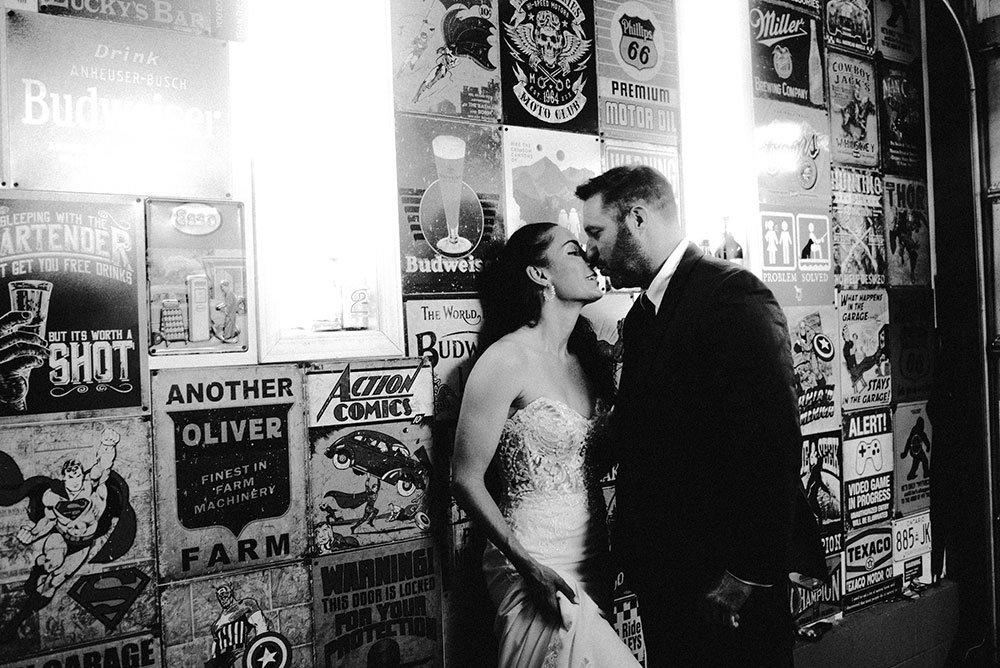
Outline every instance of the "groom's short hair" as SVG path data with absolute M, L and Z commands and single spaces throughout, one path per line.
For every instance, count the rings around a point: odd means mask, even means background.
M 672 188 L 665 176 L 654 168 L 643 165 L 626 165 L 613 168 L 591 179 L 577 187 L 575 193 L 580 200 L 586 201 L 598 194 L 602 196 L 602 202 L 605 210 L 612 209 L 616 211 L 616 221 L 621 222 L 635 203 L 641 201 L 651 208 L 665 210 L 676 220 L 676 207 Z

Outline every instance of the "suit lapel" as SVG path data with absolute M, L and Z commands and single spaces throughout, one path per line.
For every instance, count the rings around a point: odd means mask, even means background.
M 703 252 L 699 247 L 689 242 L 678 266 L 670 280 L 656 315 L 654 331 L 655 340 L 659 341 L 673 317 L 685 288 L 690 278 L 691 272 L 696 263 L 701 259 Z

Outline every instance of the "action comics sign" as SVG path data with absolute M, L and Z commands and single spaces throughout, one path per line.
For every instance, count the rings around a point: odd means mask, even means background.
M 834 306 L 818 306 L 784 307 L 788 323 L 799 410 L 800 424 L 805 435 L 840 428 L 840 377 L 836 343 L 838 322 Z
M 171 580 L 287 560 L 305 551 L 304 471 L 305 431 L 303 424 L 301 374 L 295 366 L 265 366 L 156 371 L 153 378 L 154 428 L 158 486 L 159 567 L 164 579 Z
M 501 52 L 503 95 L 503 121 L 508 124 L 596 134 L 598 128 L 597 77 L 594 37 L 594 13 L 593 0 L 500 0 L 500 29 L 503 34 Z
M 887 175 L 884 180 L 883 207 L 885 220 L 884 229 L 888 251 L 887 277 L 890 286 L 930 286 L 930 242 L 927 188 L 925 181 Z
M 152 520 L 152 489 L 148 419 L 119 419 L 3 428 L 0 455 L 0 544 L 5 546 L 0 553 L 0 663 L 4 664 L 99 638 L 109 640 L 151 630 L 157 625 Z

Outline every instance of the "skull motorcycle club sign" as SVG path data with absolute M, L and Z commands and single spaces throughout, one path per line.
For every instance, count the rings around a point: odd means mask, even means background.
M 502 4 L 501 19 L 503 36 L 502 63 L 504 89 L 513 93 L 504 96 L 504 122 L 515 125 L 556 128 L 580 132 L 597 132 L 596 81 L 596 64 L 594 56 L 593 11 L 592 0 L 508 0 Z

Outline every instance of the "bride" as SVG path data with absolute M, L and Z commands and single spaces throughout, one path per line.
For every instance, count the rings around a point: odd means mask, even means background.
M 607 620 L 612 601 L 604 502 L 599 483 L 600 467 L 590 437 L 613 394 L 611 370 L 598 355 L 595 335 L 579 314 L 583 306 L 600 298 L 603 291 L 577 240 L 567 229 L 548 222 L 518 228 L 484 278 L 481 295 L 485 317 L 479 343 L 484 349 L 467 381 L 457 430 L 451 485 L 456 499 L 491 540 L 482 559 L 489 592 L 496 609 L 495 625 L 501 668 L 612 668 L 639 666 Z M 496 457 L 502 487 L 495 502 L 485 483 L 485 473 Z

